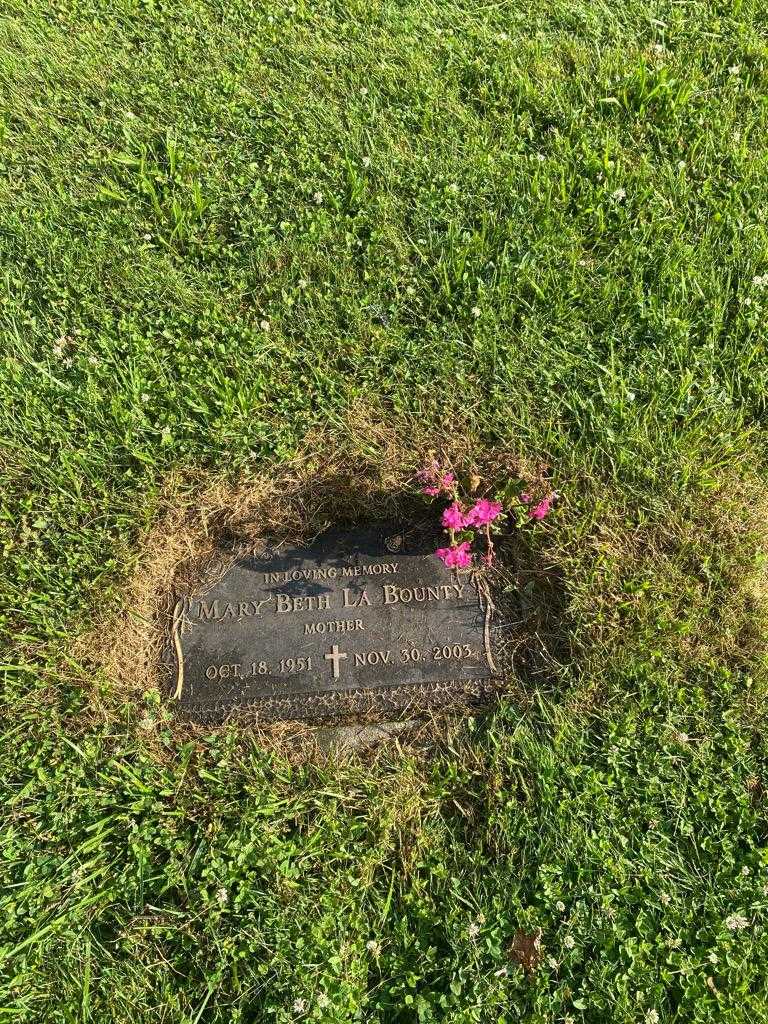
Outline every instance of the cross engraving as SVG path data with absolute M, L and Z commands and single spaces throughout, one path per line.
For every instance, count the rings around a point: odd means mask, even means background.
M 339 660 L 348 658 L 348 654 L 340 652 L 338 647 L 335 643 L 332 647 L 331 652 L 324 655 L 324 659 L 333 662 L 333 679 L 339 679 Z

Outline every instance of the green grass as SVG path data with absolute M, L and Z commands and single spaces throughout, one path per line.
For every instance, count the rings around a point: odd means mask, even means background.
M 756 2 L 379 2 L 269 4 L 194 0 L 7 0 L 0 13 L 1 514 L 0 623 L 7 674 L 3 706 L 0 908 L 0 1020 L 24 1022 L 502 1022 L 756 1022 L 768 1020 L 764 595 L 768 273 L 768 13 Z M 479 452 L 500 446 L 550 463 L 564 499 L 536 543 L 564 581 L 573 654 L 555 681 L 519 688 L 489 718 L 457 725 L 438 749 L 301 764 L 234 728 L 191 739 L 176 732 L 154 697 L 98 715 L 72 645 L 104 608 L 117 604 L 172 471 L 239 480 L 287 463 L 319 427 L 355 460 L 378 458 L 377 439 L 347 425 L 362 408 L 397 432 L 406 450 L 415 425 L 437 443 L 459 430 Z M 542 929 L 543 963 L 528 978 L 509 954 L 515 932 Z

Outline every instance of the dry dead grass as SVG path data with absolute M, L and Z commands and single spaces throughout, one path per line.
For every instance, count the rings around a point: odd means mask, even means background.
M 94 708 L 108 718 L 127 700 L 140 702 L 148 691 L 161 689 L 160 659 L 175 590 L 190 592 L 200 580 L 200 567 L 225 557 L 245 554 L 264 538 L 291 543 L 308 541 L 332 524 L 350 524 L 424 514 L 424 504 L 414 492 L 413 475 L 426 460 L 434 457 L 460 473 L 498 481 L 524 475 L 533 482 L 541 481 L 547 467 L 509 451 L 494 451 L 477 458 L 465 431 L 453 429 L 447 443 L 411 423 L 392 426 L 358 415 L 347 420 L 342 430 L 312 433 L 293 460 L 232 483 L 223 477 L 176 475 L 169 479 L 158 501 L 154 524 L 135 550 L 134 569 L 113 606 L 79 642 L 74 655 L 79 664 L 94 668 L 103 685 L 94 688 Z M 297 745 L 304 747 L 314 732 L 300 723 L 259 723 L 257 718 L 240 716 L 266 745 L 276 741 L 282 750 Z M 440 718 L 459 710 L 458 706 L 446 705 Z M 146 733 L 154 731 L 154 721 L 145 721 Z M 423 744 L 423 729 L 415 739 Z

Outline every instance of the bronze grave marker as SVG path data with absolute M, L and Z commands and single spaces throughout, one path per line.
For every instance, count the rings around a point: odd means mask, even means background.
M 434 537 L 415 539 L 390 527 L 380 526 L 325 533 L 308 547 L 268 550 L 223 564 L 215 580 L 176 600 L 166 656 L 169 690 L 183 715 L 203 720 L 218 720 L 234 709 L 252 708 L 272 718 L 313 718 L 398 704 L 391 696 L 398 690 L 412 694 L 414 688 L 450 687 L 490 679 L 494 671 L 489 642 L 490 607 L 474 574 L 448 570 L 434 554 Z

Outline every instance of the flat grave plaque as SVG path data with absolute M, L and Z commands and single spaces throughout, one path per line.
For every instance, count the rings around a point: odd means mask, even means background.
M 176 601 L 166 661 L 170 689 L 182 714 L 204 720 L 222 716 L 232 709 L 284 704 L 294 710 L 276 717 L 302 717 L 301 704 L 319 695 L 332 695 L 347 691 L 390 691 L 397 688 L 488 679 L 493 675 L 489 643 L 490 609 L 473 574 L 448 570 L 434 554 L 434 537 L 415 541 L 389 527 L 370 527 L 348 531 L 330 530 L 305 548 L 280 548 L 250 557 L 235 558 L 212 584 Z

